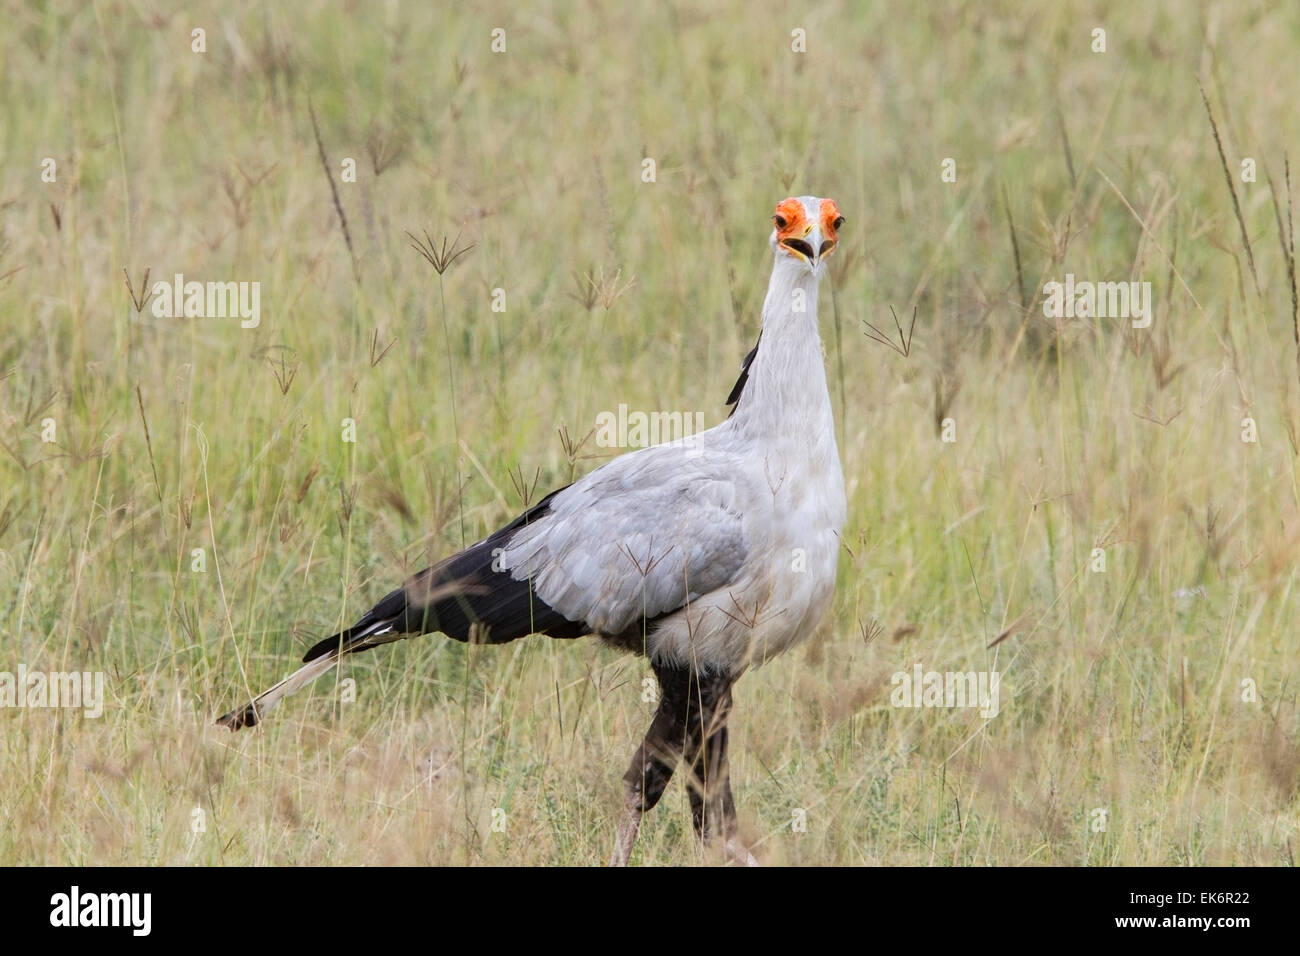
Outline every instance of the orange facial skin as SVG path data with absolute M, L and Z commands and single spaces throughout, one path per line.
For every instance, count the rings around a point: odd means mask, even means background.
M 830 199 L 823 199 L 820 206 L 821 225 L 823 237 L 832 241 L 837 241 L 837 227 L 843 223 L 843 218 L 840 214 L 836 203 Z
M 808 220 L 802 203 L 793 198 L 787 198 L 777 205 L 773 219 L 777 229 L 777 236 L 778 242 L 790 238 L 802 238 L 810 231 L 811 225 Z
M 788 198 L 778 204 L 773 217 L 778 245 L 788 254 L 814 263 L 830 253 L 837 244 L 837 229 L 844 221 L 835 202 L 829 199 L 821 200 L 817 213 L 816 223 L 810 220 L 802 202 L 794 198 Z M 820 248 L 814 250 L 805 240 L 813 230 L 815 223 L 821 235 Z

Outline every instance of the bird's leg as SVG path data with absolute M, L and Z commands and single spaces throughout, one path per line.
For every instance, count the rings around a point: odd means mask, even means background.
M 735 829 L 734 802 L 730 816 L 723 810 L 726 799 L 730 794 L 726 765 L 727 731 L 726 721 L 730 707 L 730 678 L 704 677 L 692 682 L 684 756 L 691 769 L 688 791 L 696 835 L 706 843 L 717 835 L 730 836 Z
M 623 779 L 626 786 L 625 815 L 618 829 L 617 842 L 611 860 L 611 866 L 622 866 L 627 864 L 638 833 L 642 816 L 657 804 L 670 780 L 683 749 L 683 740 L 686 735 L 687 698 L 690 687 L 690 672 L 680 668 L 654 667 L 660 686 L 660 699 L 654 718 Z
M 692 770 L 688 785 L 694 827 L 698 837 L 706 844 L 721 836 L 728 858 L 745 865 L 757 865 L 757 861 L 739 841 L 736 809 L 730 785 L 727 756 L 728 738 L 727 720 L 732 706 L 731 688 L 734 681 L 730 674 L 697 678 L 692 684 L 685 745 L 685 757 Z

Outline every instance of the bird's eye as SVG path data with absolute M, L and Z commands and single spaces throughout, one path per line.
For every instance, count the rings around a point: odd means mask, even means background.
M 842 216 L 838 216 L 833 223 L 833 228 L 837 230 L 842 226 L 846 219 Z
M 787 225 L 787 221 L 782 215 L 774 215 L 773 220 L 776 227 L 779 230 L 785 229 Z

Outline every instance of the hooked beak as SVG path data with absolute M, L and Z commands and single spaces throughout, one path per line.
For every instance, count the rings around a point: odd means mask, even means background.
M 810 225 L 806 233 L 799 237 L 790 236 L 779 240 L 781 245 L 792 254 L 806 262 L 812 270 L 816 271 L 824 259 L 832 251 L 836 244 L 836 240 L 824 237 L 821 228 Z

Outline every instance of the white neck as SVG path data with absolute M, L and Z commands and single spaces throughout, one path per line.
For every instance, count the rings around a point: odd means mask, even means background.
M 729 420 L 737 431 L 754 438 L 805 438 L 815 442 L 826 439 L 834 443 L 834 424 L 825 374 L 817 316 L 818 279 L 804 263 L 778 252 L 764 305 L 761 339 L 733 417 Z

